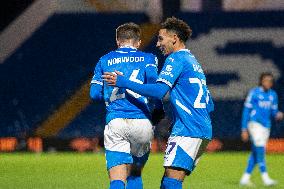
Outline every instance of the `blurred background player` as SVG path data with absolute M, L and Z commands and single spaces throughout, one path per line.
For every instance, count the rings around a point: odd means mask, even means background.
M 243 141 L 247 142 L 250 136 L 252 144 L 252 151 L 249 158 L 247 168 L 240 181 L 240 185 L 244 185 L 249 186 L 254 184 L 250 180 L 251 174 L 256 164 L 258 164 L 261 174 L 264 185 L 269 186 L 277 184 L 277 182 L 269 177 L 266 166 L 265 157 L 265 147 L 270 135 L 271 117 L 272 117 L 276 120 L 283 120 L 283 113 L 278 110 L 278 98 L 276 92 L 270 88 L 272 88 L 274 79 L 272 73 L 262 73 L 259 79 L 259 86 L 250 90 L 245 102 L 244 107 L 242 119 L 242 131 L 241 136 Z
M 127 23 L 120 26 L 116 29 L 116 38 L 118 49 L 107 54 L 100 59 L 95 68 L 94 75 L 91 84 L 90 95 L 92 99 L 97 100 L 104 98 L 106 105 L 107 112 L 106 119 L 106 124 L 104 132 L 104 144 L 106 151 L 106 155 L 107 169 L 109 173 L 110 183 L 110 189 L 124 189 L 127 179 L 127 189 L 143 189 L 141 174 L 142 169 L 148 158 L 150 150 L 150 144 L 153 137 L 153 127 L 149 119 L 151 117 L 148 105 L 147 98 L 128 90 L 105 85 L 101 77 L 104 72 L 111 72 L 118 70 L 133 82 L 141 83 L 152 83 L 156 81 L 157 77 L 157 59 L 153 54 L 141 52 L 137 50 L 141 42 L 140 37 L 141 31 L 139 25 L 132 23 Z M 156 106 L 153 112 L 152 119 L 154 125 L 159 119 L 156 115 L 163 117 L 163 113 L 161 101 L 156 101 Z
M 167 19 L 161 26 L 158 37 L 157 46 L 164 55 L 168 56 L 157 80 L 156 84 L 140 84 L 132 81 L 116 72 L 118 75 L 111 73 L 105 73 L 103 77 L 111 85 L 130 89 L 142 95 L 160 99 L 162 99 L 169 90 L 170 92 L 170 100 L 173 107 L 174 115 L 174 121 L 172 130 L 168 141 L 164 159 L 165 172 L 161 184 L 161 189 L 181 189 L 184 178 L 192 172 L 198 162 L 200 157 L 212 136 L 212 127 L 209 112 L 213 111 L 214 105 L 210 94 L 206 84 L 206 79 L 201 66 L 191 52 L 186 48 L 185 43 L 190 36 L 192 32 L 189 26 L 183 21 L 173 17 Z

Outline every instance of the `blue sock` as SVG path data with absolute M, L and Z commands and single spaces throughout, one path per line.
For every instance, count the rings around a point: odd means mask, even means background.
M 121 180 L 114 180 L 112 181 L 111 181 L 109 189 L 125 189 L 125 185 L 123 181 Z
M 257 153 L 256 157 L 257 163 L 259 167 L 261 173 L 267 172 L 265 158 L 265 148 L 263 147 L 256 147 L 256 155 Z
M 142 177 L 140 176 L 129 176 L 127 179 L 127 184 L 126 189 L 143 189 Z
M 166 177 L 164 176 L 162 180 L 160 189 L 182 189 L 182 181 L 172 178 Z
M 254 168 L 256 163 L 256 159 L 255 154 L 256 153 L 252 152 L 249 158 L 247 167 L 246 172 L 246 173 L 251 174 Z

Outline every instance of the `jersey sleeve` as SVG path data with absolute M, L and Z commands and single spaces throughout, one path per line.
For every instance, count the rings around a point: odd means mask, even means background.
M 214 111 L 214 106 L 215 108 L 214 104 L 211 94 L 208 88 L 207 87 L 207 91 L 206 104 L 207 104 L 206 107 L 208 112 L 210 112 Z
M 90 97 L 94 100 L 101 100 L 103 97 L 103 81 L 101 77 L 103 73 L 101 65 L 101 59 L 96 65 L 94 72 L 94 74 L 91 81 L 90 93 Z
M 103 81 L 101 77 L 103 73 L 101 62 L 101 59 L 96 65 L 94 72 L 94 74 L 91 81 L 91 84 L 97 84 L 102 86 L 103 85 Z
M 157 82 L 162 82 L 166 84 L 167 84 L 171 89 L 177 79 L 180 75 L 183 69 L 183 64 L 177 58 L 169 56 L 166 60 L 165 63 L 165 64 L 162 69 L 157 80 Z
M 146 69 L 146 83 L 151 84 L 155 84 L 158 77 L 158 70 L 157 65 L 158 67 L 158 61 L 157 57 L 152 55 L 149 60 L 147 65 L 146 66 L 145 71 Z M 156 109 L 163 109 L 163 104 L 161 100 L 154 98 L 150 98 L 151 105 L 152 103 L 153 105 L 153 110 Z
M 244 105 L 242 116 L 242 129 L 247 129 L 247 125 L 250 117 L 250 112 L 251 112 L 253 108 L 254 92 L 255 91 L 251 90 L 246 98 Z
M 272 117 L 275 117 L 279 111 L 278 108 L 278 97 L 276 93 L 274 91 L 272 104 L 271 108 L 271 111 Z
M 148 60 L 145 68 L 146 78 L 146 83 L 155 83 L 158 77 L 158 70 L 157 65 L 158 67 L 158 61 L 157 57 L 152 55 Z

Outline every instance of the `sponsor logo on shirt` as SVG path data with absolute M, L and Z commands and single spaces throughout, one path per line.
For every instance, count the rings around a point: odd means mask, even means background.
M 173 74 L 171 73 L 172 69 L 173 69 L 171 65 L 167 65 L 165 69 L 167 71 L 162 70 L 164 71 L 161 71 L 161 75 L 166 75 L 172 77 L 173 77 Z

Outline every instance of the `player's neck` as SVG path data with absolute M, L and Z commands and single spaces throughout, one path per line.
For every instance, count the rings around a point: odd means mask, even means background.
M 266 88 L 262 86 L 259 87 L 265 92 L 269 91 L 270 89 L 271 88 Z
M 129 43 L 130 44 L 126 43 L 124 44 L 122 44 L 117 47 L 120 48 L 128 48 L 137 49 L 134 45 Z
M 187 49 L 186 48 L 185 44 L 181 43 L 177 44 L 176 45 L 174 48 L 174 51 L 172 52 L 176 52 L 179 51 L 183 49 Z

